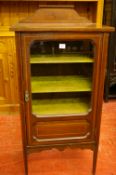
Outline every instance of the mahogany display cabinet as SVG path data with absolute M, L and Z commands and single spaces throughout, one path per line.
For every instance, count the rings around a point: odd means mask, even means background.
M 67 147 L 75 148 L 75 147 L 93 149 L 93 167 L 92 174 L 95 174 L 97 156 L 99 139 L 101 115 L 103 95 L 104 79 L 108 42 L 109 32 L 114 30 L 110 27 L 96 27 L 96 25 L 86 18 L 79 15 L 74 7 L 49 7 L 42 7 L 33 15 L 22 21 L 14 26 L 13 29 L 16 33 L 17 56 L 19 72 L 19 86 L 20 98 L 21 112 L 22 128 L 24 147 L 25 166 L 26 174 L 28 173 L 27 166 L 27 154 L 33 151 L 39 151 L 45 149 L 57 148 L 60 149 Z

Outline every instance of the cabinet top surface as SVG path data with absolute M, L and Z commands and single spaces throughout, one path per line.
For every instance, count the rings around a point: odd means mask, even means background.
M 70 8 L 41 8 L 35 12 L 32 16 L 28 17 L 28 18 L 21 21 L 12 27 L 11 29 L 15 31 L 77 31 L 82 32 L 89 31 L 104 31 L 113 31 L 113 28 L 111 27 L 96 27 L 96 24 L 91 22 L 90 20 L 85 17 L 79 15 L 77 11 L 72 7 L 68 7 Z

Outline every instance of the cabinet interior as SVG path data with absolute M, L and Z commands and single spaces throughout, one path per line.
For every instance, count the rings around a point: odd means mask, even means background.
M 95 49 L 92 40 L 71 40 L 73 41 L 64 40 L 39 41 L 37 40 L 32 42 L 30 46 L 30 62 L 31 82 L 32 104 L 32 113 L 40 117 L 52 116 L 77 115 L 87 115 L 91 109 L 91 102 L 92 82 L 93 66 L 95 55 Z

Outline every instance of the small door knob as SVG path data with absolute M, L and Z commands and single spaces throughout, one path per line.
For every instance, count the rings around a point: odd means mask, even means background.
M 28 102 L 29 100 L 29 93 L 26 89 L 25 94 L 25 102 Z

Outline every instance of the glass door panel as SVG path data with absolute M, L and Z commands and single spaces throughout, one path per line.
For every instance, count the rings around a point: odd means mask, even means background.
M 91 40 L 78 40 L 76 41 L 35 41 L 31 44 L 30 51 L 30 55 L 31 77 L 31 82 L 32 104 L 32 113 L 38 117 L 45 117 L 49 116 L 53 117 L 57 116 L 84 115 L 88 114 L 91 109 L 91 103 L 92 81 L 93 67 L 94 59 L 94 55 L 95 49 L 93 45 Z

